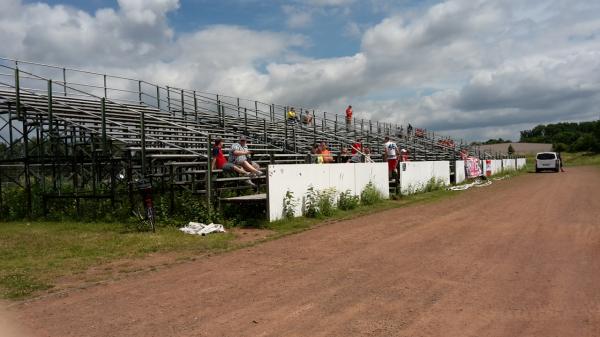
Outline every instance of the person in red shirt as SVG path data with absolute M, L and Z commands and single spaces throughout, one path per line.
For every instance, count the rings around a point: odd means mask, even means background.
M 350 104 L 345 111 L 346 115 L 346 124 L 347 130 L 349 130 L 351 126 L 352 121 L 352 117 L 353 113 L 352 107 Z
M 362 140 L 361 138 L 357 138 L 355 142 L 355 143 L 352 144 L 351 150 L 351 154 L 354 155 L 359 151 L 362 152 L 363 150 Z
M 247 176 L 251 175 L 240 167 L 228 161 L 225 157 L 222 150 L 223 143 L 222 139 L 216 139 L 212 151 L 212 158 L 211 165 L 212 169 L 220 169 L 226 172 L 229 171 L 234 171 L 239 174 L 243 176 Z

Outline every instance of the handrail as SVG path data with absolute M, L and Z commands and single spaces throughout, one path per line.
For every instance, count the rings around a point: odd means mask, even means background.
M 101 76 L 104 80 L 105 86 L 70 82 L 71 86 L 72 85 L 105 90 L 105 97 L 107 91 L 131 94 L 138 94 L 140 98 L 138 102 L 149 104 L 141 97 L 157 100 L 160 106 L 155 107 L 161 112 L 166 112 L 170 113 L 173 111 L 166 111 L 162 103 L 165 102 L 171 106 L 177 106 L 178 97 L 172 96 L 168 101 L 163 97 L 158 98 L 141 89 L 142 85 L 151 87 L 171 93 L 175 91 L 184 93 L 184 97 L 191 98 L 191 93 L 195 93 L 196 98 L 200 97 L 203 98 L 202 103 L 219 103 L 227 108 L 234 109 L 239 108 L 234 104 L 219 98 L 233 99 L 247 103 L 254 103 L 256 108 L 249 109 L 252 111 L 256 111 L 256 115 L 260 114 L 263 120 L 285 122 L 281 114 L 276 111 L 284 111 L 290 105 L 284 105 L 272 103 L 271 104 L 257 100 L 213 93 L 203 91 L 186 89 L 172 86 L 163 87 L 147 81 L 121 76 L 104 74 L 97 72 L 87 70 L 29 61 L 24 61 L 12 58 L 0 57 L 0 60 L 15 62 L 15 65 L 24 64 L 51 68 L 53 69 L 62 70 L 65 81 L 62 82 L 63 87 L 73 90 L 78 90 L 67 85 L 65 72 L 69 71 L 98 76 Z M 317 112 L 313 109 L 300 106 L 293 106 L 302 110 L 313 112 L 313 123 L 321 121 L 325 128 L 329 130 L 333 130 L 330 125 L 334 121 L 326 117 L 333 116 L 341 116 L 343 121 L 345 115 L 336 113 Z M 138 91 L 108 87 L 106 84 L 106 78 L 122 80 L 133 82 L 140 88 Z M 384 130 L 396 134 L 398 124 L 385 123 L 368 119 L 360 119 L 371 124 L 379 123 L 384 125 Z M 363 139 L 367 132 L 358 129 L 358 124 L 353 124 L 352 129 L 356 134 L 360 133 Z M 351 138 L 341 134 L 334 137 L 340 141 L 344 141 L 351 143 Z M 432 144 L 437 147 L 455 151 L 457 147 L 445 147 L 441 144 Z M 189 102 L 182 102 L 179 106 L 184 109 L 191 107 L 191 103 Z M 134 102 L 138 101 L 124 98 L 120 101 Z M 374 137 L 378 137 L 380 132 L 370 132 Z M 149 116 L 167 122 L 156 116 L 149 114 Z M 269 112 L 262 109 L 265 106 L 269 106 Z M 187 128 L 189 131 L 201 133 L 197 130 Z M 259 117 L 249 113 L 250 118 L 257 118 Z M 83 92 L 86 94 L 98 98 L 98 96 Z M 436 138 L 435 135 L 431 141 L 435 143 Z M 213 97 L 206 97 L 205 95 L 215 96 Z M 210 111 L 207 107 L 202 109 Z M 54 82 L 60 85 L 58 80 Z M 116 104 L 120 104 L 113 101 L 111 101 Z
M 143 135 L 151 140 L 194 154 L 202 157 L 206 157 L 206 155 L 188 149 L 154 137 L 149 135 Z M 102 117 L 93 113 L 71 106 L 53 98 L 53 101 L 63 106 L 85 114 L 98 118 Z M 133 133 L 141 136 L 143 134 L 122 123 L 110 120 L 109 122 L 124 128 Z M 200 133 L 199 131 L 188 128 L 153 116 L 151 113 L 149 116 L 157 120 L 165 122 L 174 126 L 181 127 L 185 129 L 188 129 L 194 132 Z M 146 114 L 118 103 L 105 99 L 105 101 L 120 106 L 138 114 L 146 116 Z M 77 89 L 66 86 L 68 88 L 90 96 L 101 99 L 103 98 L 82 91 Z M 43 77 L 15 68 L 20 72 L 38 77 L 40 79 L 44 79 Z M 14 86 L 6 83 L 0 82 L 0 84 L 6 85 L 14 88 Z M 10 69 L 16 69 L 1 64 L 0 67 L 4 67 Z M 39 95 L 34 92 L 29 92 L 34 95 L 44 97 L 43 95 Z

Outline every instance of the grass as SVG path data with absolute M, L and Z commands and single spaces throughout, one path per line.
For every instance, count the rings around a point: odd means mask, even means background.
M 564 167 L 573 166 L 596 165 L 600 165 L 600 154 L 586 153 L 568 153 L 564 152 L 566 153 L 561 153 L 564 163 Z
M 120 259 L 143 257 L 154 252 L 192 252 L 197 253 L 229 249 L 234 238 L 233 234 L 215 235 L 204 237 L 185 235 L 172 227 L 158 229 L 158 234 L 142 233 L 123 233 L 121 224 L 60 222 L 10 222 L 0 224 L 0 293 L 0 297 L 11 299 L 26 298 L 40 290 L 51 289 L 55 280 L 61 277 L 80 273 L 92 266 Z

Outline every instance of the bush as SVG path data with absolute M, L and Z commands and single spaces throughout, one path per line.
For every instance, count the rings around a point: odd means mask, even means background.
M 597 146 L 597 141 L 593 136 L 592 134 L 582 134 L 572 146 L 571 150 L 575 152 L 593 151 Z
M 359 196 L 353 195 L 352 194 L 350 190 L 341 193 L 340 194 L 338 202 L 338 208 L 342 210 L 351 210 L 357 208 L 359 204 L 360 200 Z
M 293 192 L 292 192 L 288 190 L 284 198 L 283 203 L 283 213 L 284 217 L 289 219 L 294 217 L 295 215 L 295 207 L 297 206 L 297 202 L 294 198 Z
M 372 182 L 369 182 L 365 187 L 361 193 L 360 198 L 362 204 L 365 205 L 372 205 L 377 203 L 381 201 L 382 200 L 382 196 L 380 192 L 379 192 Z
M 310 187 L 309 187 L 304 197 L 303 208 L 303 214 L 307 217 L 317 217 L 318 215 L 318 197 L 317 193 L 312 186 Z
M 423 192 L 430 192 L 440 190 L 444 188 L 445 184 L 443 180 L 441 179 L 437 179 L 432 177 L 424 187 L 422 191 Z
M 318 200 L 317 203 L 318 209 L 318 213 L 323 216 L 329 216 L 333 215 L 336 206 L 335 201 L 336 190 L 333 187 L 328 189 L 324 190 L 317 193 Z
M 554 143 L 552 149 L 556 152 L 563 152 L 568 150 L 568 146 L 564 143 Z

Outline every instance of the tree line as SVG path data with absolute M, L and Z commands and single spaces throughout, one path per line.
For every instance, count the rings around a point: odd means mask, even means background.
M 538 125 L 530 130 L 525 130 L 520 132 L 520 142 L 539 143 L 552 143 L 555 151 L 582 152 L 593 152 L 600 153 L 600 120 L 596 121 L 575 123 L 561 123 L 542 125 Z

